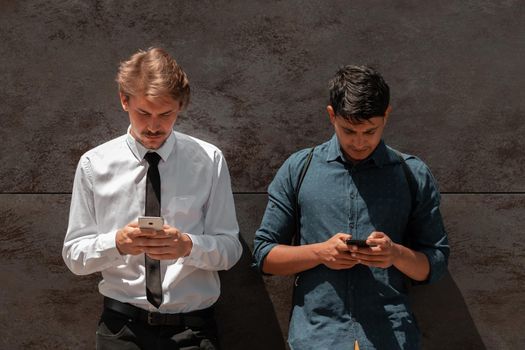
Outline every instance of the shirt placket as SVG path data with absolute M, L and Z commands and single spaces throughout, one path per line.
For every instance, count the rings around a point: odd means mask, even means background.
M 348 171 L 348 201 L 349 205 L 348 216 L 348 231 L 352 236 L 354 238 L 358 238 L 357 234 L 358 212 L 358 199 L 357 186 L 355 182 L 356 178 L 356 173 L 357 171 L 355 167 L 351 167 Z M 347 303 L 349 316 L 351 317 L 350 332 L 352 337 L 355 338 L 359 331 L 359 326 L 356 322 L 355 313 L 356 291 L 356 276 L 353 270 L 349 268 L 347 275 Z
M 349 186 L 348 191 L 350 206 L 349 205 L 348 226 L 348 232 L 351 233 L 353 238 L 358 238 L 356 234 L 357 230 L 358 214 L 358 198 L 357 187 L 355 182 L 356 176 L 355 177 L 356 172 L 355 166 L 348 170 L 349 176 Z

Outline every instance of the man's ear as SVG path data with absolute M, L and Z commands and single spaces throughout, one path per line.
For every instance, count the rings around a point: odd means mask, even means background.
M 119 95 L 122 107 L 124 111 L 128 111 L 129 96 L 124 94 L 121 92 L 119 92 Z
M 384 116 L 384 124 L 385 126 L 387 122 L 390 114 L 392 110 L 392 109 L 391 105 L 389 105 L 386 110 Z
M 330 104 L 326 107 L 329 117 L 330 121 L 333 125 L 335 122 L 335 117 L 336 119 L 335 112 Z

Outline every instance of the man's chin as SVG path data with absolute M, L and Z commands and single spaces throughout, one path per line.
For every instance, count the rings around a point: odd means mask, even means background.
M 166 139 L 158 138 L 159 139 L 142 138 L 140 141 L 143 146 L 149 149 L 153 149 L 153 150 L 157 149 L 161 147 L 165 140 Z
M 347 153 L 347 157 L 348 155 L 352 161 L 358 162 L 362 161 L 366 159 L 370 156 L 371 152 L 366 152 L 355 152 Z
M 361 161 L 361 160 L 365 160 L 369 155 L 370 154 L 358 154 L 360 155 L 355 155 L 354 154 L 353 159 Z

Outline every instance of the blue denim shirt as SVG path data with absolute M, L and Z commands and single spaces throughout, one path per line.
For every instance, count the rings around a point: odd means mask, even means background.
M 368 158 L 356 165 L 346 161 L 340 149 L 338 140 L 335 134 L 332 139 L 316 148 L 308 171 L 299 193 L 300 231 L 300 244 L 311 244 L 325 241 L 338 232 L 352 233 L 353 238 L 365 239 L 374 231 L 385 232 L 394 242 L 408 246 L 427 255 L 430 265 L 430 274 L 425 284 L 437 280 L 446 270 L 449 253 L 448 241 L 439 208 L 440 196 L 436 182 L 427 166 L 415 156 L 402 155 L 417 183 L 417 193 L 413 204 L 410 187 L 398 155 L 382 141 Z M 357 339 L 361 349 L 420 349 L 420 334 L 410 307 L 407 294 L 408 278 L 393 266 L 386 269 L 357 265 L 347 270 L 332 270 L 322 264 L 299 274 L 293 298 L 293 307 L 288 340 L 292 349 L 330 349 L 351 349 Z M 269 201 L 261 225 L 255 236 L 254 257 L 257 265 L 261 270 L 265 258 L 271 249 L 278 244 L 290 245 L 295 231 L 294 189 L 309 149 L 305 149 L 292 155 L 279 170 L 268 189 Z

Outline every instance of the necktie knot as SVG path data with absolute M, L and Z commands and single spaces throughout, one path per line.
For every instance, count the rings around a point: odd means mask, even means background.
M 144 158 L 146 159 L 150 166 L 157 166 L 161 158 L 159 154 L 155 152 L 149 152 L 145 154 Z

